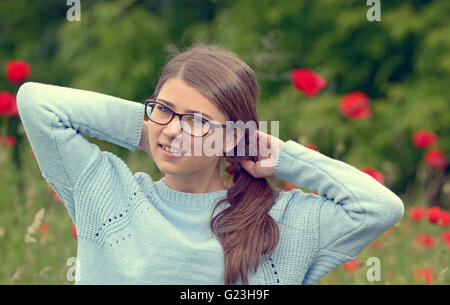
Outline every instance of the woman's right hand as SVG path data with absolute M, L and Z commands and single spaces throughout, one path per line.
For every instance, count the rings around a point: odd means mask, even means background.
M 140 142 L 138 148 L 144 151 L 151 157 L 152 157 L 150 147 L 148 132 L 149 130 L 149 122 L 144 120 L 142 129 Z

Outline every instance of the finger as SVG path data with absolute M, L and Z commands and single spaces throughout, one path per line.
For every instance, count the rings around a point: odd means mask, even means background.
M 276 154 L 283 144 L 284 142 L 280 140 L 280 139 L 269 134 L 267 134 L 263 132 L 257 131 L 258 132 L 258 136 L 260 136 L 261 137 L 257 139 L 261 139 L 262 143 L 259 144 L 259 148 L 263 151 L 264 157 L 277 155 Z
M 255 177 L 256 177 L 256 163 L 250 160 L 242 160 L 240 163 L 243 168 L 251 175 Z
M 271 157 L 275 152 L 276 145 L 274 145 L 274 138 L 271 136 L 262 132 L 259 133 L 258 144 L 258 158 L 259 160 Z

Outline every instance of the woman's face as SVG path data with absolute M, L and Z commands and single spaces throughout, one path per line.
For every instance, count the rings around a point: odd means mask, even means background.
M 213 128 L 207 135 L 196 139 L 182 130 L 180 124 L 180 120 L 178 116 L 174 116 L 172 120 L 166 125 L 162 125 L 149 121 L 149 138 L 151 153 L 154 161 L 160 170 L 166 174 L 177 175 L 186 175 L 200 172 L 206 169 L 211 169 L 216 163 L 220 157 L 216 155 L 208 156 L 203 152 L 194 154 L 194 144 L 204 143 L 215 131 Z M 201 112 L 204 118 L 215 123 L 225 124 L 226 118 L 224 114 L 211 102 L 203 96 L 195 89 L 189 86 L 183 81 L 177 78 L 171 78 L 165 82 L 158 95 L 156 101 L 180 114 Z M 163 145 L 171 146 L 186 151 L 190 151 L 190 153 L 177 157 L 171 156 L 164 150 Z M 225 129 L 219 132 L 225 133 Z M 222 146 L 224 142 L 218 144 Z M 187 147 L 191 143 L 191 148 Z

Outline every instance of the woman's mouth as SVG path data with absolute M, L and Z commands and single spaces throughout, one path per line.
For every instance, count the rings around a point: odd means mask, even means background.
M 159 146 L 162 150 L 165 155 L 169 157 L 180 157 L 184 155 L 184 152 L 181 150 L 173 148 L 172 147 L 160 144 L 159 145 Z

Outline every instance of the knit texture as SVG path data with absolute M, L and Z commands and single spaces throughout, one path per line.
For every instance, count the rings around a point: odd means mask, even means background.
M 222 246 L 208 228 L 212 210 L 216 201 L 227 196 L 225 190 L 201 194 L 186 193 L 172 190 L 161 180 L 155 181 L 145 172 L 132 173 L 125 162 L 113 153 L 101 150 L 83 136 L 95 137 L 135 151 L 140 140 L 144 116 L 143 104 L 95 92 L 28 81 L 19 88 L 17 102 L 20 117 L 43 177 L 61 198 L 76 227 L 78 236 L 76 284 L 224 284 L 224 259 Z M 318 192 L 319 196 L 296 189 L 281 192 L 269 213 L 279 225 L 280 239 L 272 257 L 259 263 L 256 273 L 249 269 L 249 284 L 312 284 L 339 265 L 352 259 L 382 233 L 401 219 L 404 209 L 401 199 L 369 175 L 344 162 L 330 158 L 289 139 L 279 151 L 274 168 L 275 177 Z

